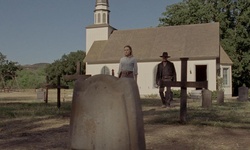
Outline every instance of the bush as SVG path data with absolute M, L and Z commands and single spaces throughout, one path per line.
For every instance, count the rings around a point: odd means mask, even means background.
M 181 91 L 179 90 L 171 90 L 173 93 L 173 98 L 180 98 L 181 96 Z

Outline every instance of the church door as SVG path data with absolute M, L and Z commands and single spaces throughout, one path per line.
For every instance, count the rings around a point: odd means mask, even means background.
M 207 81 L 207 65 L 196 65 L 196 81 Z M 202 88 L 196 88 L 198 90 Z

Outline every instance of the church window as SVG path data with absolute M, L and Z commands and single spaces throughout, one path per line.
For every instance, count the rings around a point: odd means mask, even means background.
M 225 86 L 229 86 L 229 68 L 223 68 L 223 73 L 222 71 L 223 75 L 223 85 Z
M 101 15 L 102 14 L 98 13 L 98 23 L 100 23 L 101 19 Z
M 103 23 L 107 23 L 106 20 L 106 15 L 107 14 L 103 13 Z
M 107 22 L 109 25 L 109 14 L 107 14 Z
M 103 66 L 105 67 L 102 67 L 101 72 L 101 74 L 105 74 L 110 75 L 110 70 L 107 66 Z

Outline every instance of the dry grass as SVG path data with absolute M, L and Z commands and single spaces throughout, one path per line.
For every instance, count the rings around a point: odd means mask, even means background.
M 250 149 L 250 102 L 238 102 L 235 100 L 225 100 L 225 104 L 219 106 L 213 101 L 213 107 L 208 109 L 201 108 L 201 102 L 197 100 L 188 100 L 187 124 L 183 125 L 178 123 L 179 119 L 179 100 L 175 99 L 172 103 L 172 108 L 167 110 L 159 107 L 161 104 L 160 100 L 155 98 L 147 99 L 142 99 L 142 109 L 143 107 L 145 133 L 147 149 L 162 150 L 168 149 L 183 150 L 231 150 L 246 150 Z M 45 105 L 44 101 L 36 99 L 36 91 L 32 90 L 27 90 L 22 92 L 4 93 L 0 93 L 0 149 L 11 150 L 47 149 L 60 150 L 69 149 L 69 122 L 71 106 L 72 90 L 62 90 L 62 104 L 60 109 L 57 108 L 56 97 L 56 90 L 49 90 L 49 103 Z

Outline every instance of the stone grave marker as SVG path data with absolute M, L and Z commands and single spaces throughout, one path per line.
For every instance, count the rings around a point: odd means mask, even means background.
M 202 95 L 202 90 L 192 90 L 190 94 L 190 98 L 192 99 L 196 99 L 197 100 L 201 99 Z
M 243 87 L 239 87 L 238 90 L 239 95 L 238 100 L 241 101 L 247 101 L 248 99 L 248 87 L 242 86 Z
M 203 108 L 207 108 L 211 107 L 212 103 L 212 92 L 210 90 L 204 89 L 202 91 L 202 106 Z
M 224 102 L 224 91 L 222 90 L 218 91 L 217 92 L 217 103 L 219 104 L 223 104 Z
M 37 89 L 36 94 L 37 92 L 37 100 L 45 100 L 45 91 L 41 88 L 42 89 Z
M 84 149 L 89 150 L 145 150 L 145 143 L 144 130 L 143 117 L 138 87 L 136 83 L 133 79 L 125 78 L 119 78 L 109 75 L 96 75 L 85 79 L 80 78 L 76 81 L 73 94 L 71 118 L 70 121 L 70 148 L 76 150 Z

